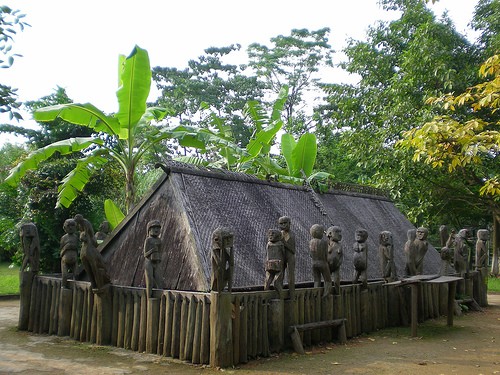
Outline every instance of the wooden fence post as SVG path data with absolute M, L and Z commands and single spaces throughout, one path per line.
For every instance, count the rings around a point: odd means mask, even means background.
M 211 302 L 210 307 L 210 366 L 215 367 L 228 367 L 233 365 L 233 360 L 232 325 L 231 317 L 232 311 L 231 294 L 226 292 L 211 292 L 210 295 Z
M 18 328 L 20 330 L 28 330 L 31 296 L 31 292 L 33 280 L 35 273 L 31 271 L 24 271 L 20 273 L 20 306 Z

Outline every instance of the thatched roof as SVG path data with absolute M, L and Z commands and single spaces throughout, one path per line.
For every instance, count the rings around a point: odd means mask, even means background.
M 342 280 L 349 280 L 353 277 L 352 250 L 355 229 L 363 228 L 368 231 L 369 260 L 368 275 L 371 279 L 380 278 L 378 255 L 378 236 L 381 231 L 388 230 L 393 234 L 398 272 L 402 274 L 404 266 L 403 249 L 408 229 L 414 228 L 389 199 L 384 196 L 351 191 L 366 191 L 366 188 L 349 188 L 345 191 L 336 190 L 323 194 L 316 194 L 306 188 L 259 180 L 251 176 L 223 171 L 208 171 L 173 163 L 170 175 L 163 175 L 149 193 L 102 245 L 102 253 L 109 265 L 113 283 L 130 286 L 144 285 L 143 272 L 143 244 L 146 237 L 146 225 L 150 220 L 157 219 L 162 223 L 161 235 L 163 251 L 160 273 L 163 277 L 164 288 L 187 290 L 208 290 L 210 277 L 210 254 L 211 234 L 219 226 L 232 228 L 234 235 L 235 263 L 234 287 L 243 287 L 263 284 L 265 273 L 263 265 L 266 253 L 266 233 L 269 228 L 278 228 L 278 218 L 285 215 L 290 217 L 297 244 L 296 267 L 296 283 L 312 281 L 311 264 L 308 245 L 310 238 L 309 229 L 313 224 L 336 225 L 341 226 L 345 250 L 341 276 Z M 424 273 L 438 273 L 440 258 L 436 250 L 430 247 L 425 260 Z

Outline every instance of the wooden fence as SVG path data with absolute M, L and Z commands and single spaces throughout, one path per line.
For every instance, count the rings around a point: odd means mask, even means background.
M 225 293 L 209 293 L 166 290 L 154 290 L 153 298 L 147 298 L 145 289 L 112 285 L 104 297 L 93 291 L 87 282 L 69 281 L 70 289 L 61 289 L 61 278 L 35 275 L 31 277 L 24 275 L 22 279 L 19 328 L 42 334 L 56 334 L 70 337 L 78 341 L 110 345 L 136 351 L 176 358 L 196 364 L 235 365 L 259 357 L 263 357 L 292 347 L 287 328 L 292 325 L 346 318 L 345 327 L 347 338 L 392 326 L 408 326 L 410 319 L 410 291 L 408 287 L 387 285 L 380 281 L 369 283 L 367 290 L 362 290 L 360 285 L 342 285 L 339 294 L 322 298 L 323 288 L 296 288 L 294 301 L 279 298 L 275 291 L 257 291 Z M 421 283 L 419 294 L 419 321 L 438 317 L 447 313 L 447 285 Z M 301 337 L 305 346 L 337 340 L 337 332 L 334 328 L 302 332 Z M 224 358 L 217 357 L 217 352 L 224 353 Z

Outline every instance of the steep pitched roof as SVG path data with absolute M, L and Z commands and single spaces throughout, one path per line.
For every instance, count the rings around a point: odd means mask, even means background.
M 144 285 L 143 274 L 143 244 L 146 237 L 146 224 L 155 218 L 161 222 L 162 258 L 159 271 L 163 278 L 165 288 L 185 290 L 209 290 L 211 233 L 219 226 L 230 227 L 234 234 L 235 266 L 234 287 L 243 287 L 263 284 L 265 275 L 264 266 L 268 229 L 278 227 L 278 218 L 285 215 L 291 218 L 291 229 L 295 233 L 297 246 L 296 263 L 296 282 L 312 281 L 312 265 L 309 253 L 310 227 L 317 223 L 325 226 L 336 225 L 342 228 L 344 251 L 344 260 L 341 270 L 341 280 L 351 280 L 353 275 L 352 252 L 356 228 L 365 228 L 368 232 L 369 261 L 368 274 L 370 279 L 380 278 L 378 254 L 378 238 L 381 231 L 387 230 L 393 233 L 396 263 L 400 276 L 405 268 L 403 251 L 407 230 L 414 228 L 389 199 L 383 196 L 350 191 L 336 190 L 323 194 L 316 194 L 306 188 L 259 180 L 251 176 L 223 171 L 212 171 L 172 164 L 170 175 L 163 175 L 147 196 L 102 245 L 102 253 L 110 266 L 110 275 L 115 284 L 135 286 Z M 439 273 L 440 256 L 431 245 L 424 262 L 424 273 Z

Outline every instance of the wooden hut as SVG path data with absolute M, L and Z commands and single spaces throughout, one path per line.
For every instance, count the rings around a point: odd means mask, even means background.
M 112 283 L 116 285 L 141 287 L 145 285 L 143 267 L 143 246 L 148 221 L 156 219 L 161 222 L 162 259 L 160 269 L 165 289 L 193 291 L 208 291 L 210 283 L 210 254 L 211 234 L 217 227 L 224 226 L 233 229 L 235 256 L 234 288 L 241 288 L 263 284 L 265 276 L 264 265 L 268 228 L 278 228 L 278 218 L 285 215 L 290 217 L 297 244 L 296 263 L 296 280 L 298 284 L 312 281 L 312 268 L 308 244 L 310 238 L 309 229 L 314 223 L 323 224 L 326 228 L 332 225 L 341 226 L 345 251 L 341 275 L 342 280 L 349 281 L 353 278 L 353 253 L 354 233 L 357 228 L 365 228 L 368 232 L 369 260 L 368 279 L 379 279 L 378 240 L 380 231 L 392 231 L 398 272 L 402 276 L 405 262 L 403 251 L 407 230 L 414 227 L 401 213 L 390 199 L 374 189 L 352 185 L 338 185 L 335 189 L 323 194 L 316 193 L 305 187 L 265 181 L 243 174 L 219 170 L 209 170 L 173 163 L 168 166 L 170 172 L 164 174 L 145 197 L 101 246 L 101 252 L 109 266 Z M 435 274 L 439 272 L 440 256 L 430 245 L 425 259 L 424 274 Z

